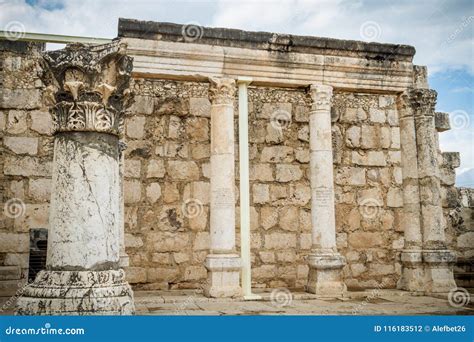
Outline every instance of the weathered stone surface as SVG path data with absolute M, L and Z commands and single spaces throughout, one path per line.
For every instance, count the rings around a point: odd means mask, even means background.
M 146 173 L 146 177 L 149 178 L 163 178 L 166 172 L 165 165 L 163 160 L 159 160 L 151 159 L 148 163 L 148 165 Z
M 143 138 L 143 137 L 145 133 L 145 126 L 146 118 L 143 116 L 134 116 L 132 117 L 127 119 L 126 124 L 126 132 L 127 136 L 133 139 L 138 139 Z
M 33 111 L 28 115 L 30 115 L 31 123 L 31 129 L 37 133 L 49 135 L 52 131 L 53 129 L 53 124 L 51 114 L 45 111 Z
M 12 137 L 6 136 L 3 140 L 6 147 L 16 154 L 21 154 L 36 155 L 38 151 L 38 138 L 20 137 Z
M 281 164 L 277 164 L 276 167 L 276 180 L 280 182 L 288 182 L 295 181 L 300 180 L 303 174 L 299 166 L 297 165 Z
M 199 169 L 196 163 L 192 161 L 168 161 L 168 167 L 167 172 L 169 176 L 173 179 L 180 180 L 199 180 Z
M 50 161 L 46 161 L 33 157 L 6 157 L 5 161 L 4 170 L 4 174 L 9 175 L 28 176 L 51 176 L 52 169 L 52 165 Z

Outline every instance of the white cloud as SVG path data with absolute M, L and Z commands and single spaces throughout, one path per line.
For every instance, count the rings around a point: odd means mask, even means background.
M 27 5 L 24 0 L 2 0 L 0 4 L 0 28 L 4 28 L 8 22 L 15 20 L 20 21 L 25 25 L 27 31 L 49 33 L 106 37 L 116 37 L 118 16 L 136 19 L 184 23 L 192 21 L 207 25 L 255 30 L 361 40 L 366 38 L 360 35 L 362 25 L 367 22 L 375 22 L 381 30 L 374 37 L 376 41 L 409 44 L 417 48 L 416 64 L 428 65 L 431 73 L 452 68 L 465 68 L 474 73 L 472 50 L 472 27 L 474 20 L 474 9 L 470 0 L 464 1 L 431 0 L 419 1 L 404 0 L 395 2 L 390 0 L 383 1 L 313 0 L 262 0 L 256 1 L 244 0 L 198 1 L 156 1 L 146 0 L 130 1 L 118 0 L 48 1 L 40 0 L 36 6 Z M 58 9 L 50 10 L 56 4 Z

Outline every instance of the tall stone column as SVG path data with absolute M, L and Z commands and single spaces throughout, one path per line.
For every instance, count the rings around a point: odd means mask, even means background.
M 234 102 L 236 87 L 234 80 L 225 78 L 210 78 L 209 96 L 211 104 L 211 156 L 210 205 L 210 254 L 206 257 L 205 265 L 208 271 L 208 278 L 204 293 L 209 297 L 226 297 L 239 296 L 241 292 L 239 277 L 241 265 L 241 260 L 235 249 L 235 184 L 234 131 Z
M 120 223 L 119 136 L 123 129 L 123 111 L 128 106 L 130 98 L 127 94 L 132 67 L 132 59 L 124 55 L 124 47 L 117 42 L 112 44 L 90 47 L 78 44 L 68 45 L 65 49 L 46 53 L 44 57 L 44 81 L 49 85 L 46 92 L 54 125 L 54 153 L 47 263 L 47 269 L 40 272 L 33 283 L 27 287 L 16 305 L 18 314 L 77 315 L 109 314 L 114 315 L 134 313 L 133 293 L 125 278 L 124 272 L 119 266 L 120 244 Z
M 398 97 L 397 105 L 399 115 L 402 168 L 403 212 L 401 223 L 404 234 L 404 248 L 401 253 L 402 271 L 401 277 L 398 283 L 398 288 L 409 291 L 421 291 L 424 286 L 424 270 L 422 262 L 422 238 L 420 213 L 421 213 L 418 179 L 417 143 L 414 114 L 409 96 L 406 92 Z
M 336 245 L 335 211 L 334 196 L 332 139 L 331 128 L 331 110 L 332 86 L 314 84 L 309 88 L 312 100 L 312 106 L 310 114 L 310 156 L 311 178 L 311 192 L 312 246 L 311 254 L 308 256 L 309 268 L 307 291 L 326 297 L 337 297 L 342 296 L 346 288 L 342 280 L 342 269 L 345 264 L 345 259 L 338 253 Z
M 445 233 L 446 223 L 443 216 L 441 196 L 440 173 L 438 159 L 438 146 L 434 118 L 437 93 L 433 90 L 425 89 L 411 89 L 409 94 L 415 122 L 417 151 L 418 179 L 421 213 L 421 228 L 423 244 L 422 259 L 425 266 L 425 282 L 424 291 L 428 293 L 447 292 L 456 287 L 452 268 L 456 258 L 455 254 L 447 249 Z

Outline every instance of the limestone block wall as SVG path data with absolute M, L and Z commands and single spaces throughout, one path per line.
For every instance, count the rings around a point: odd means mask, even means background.
M 136 288 L 151 289 L 196 288 L 206 280 L 206 270 L 203 264 L 209 248 L 210 114 L 207 83 L 136 78 L 132 84 L 136 101 L 125 121 L 125 157 L 124 180 L 125 216 L 125 245 L 131 261 L 126 274 Z M 395 103 L 396 95 L 343 92 L 335 88 L 332 109 L 337 240 L 338 251 L 348 260 L 344 270 L 345 281 L 350 289 L 379 287 L 394 288 L 400 275 L 399 253 L 404 244 L 400 222 L 402 208 L 400 138 L 398 115 Z M 302 287 L 307 280 L 308 267 L 304 257 L 309 254 L 311 246 L 310 188 L 309 179 L 309 135 L 308 118 L 310 99 L 306 89 L 259 87 L 249 87 L 250 133 L 251 248 L 254 287 Z M 24 280 L 28 271 L 29 229 L 48 227 L 48 218 L 52 153 L 51 118 L 41 100 L 43 86 L 38 76 L 42 71 L 39 59 L 40 45 L 2 42 L 0 50 L 1 71 L 0 100 L 0 204 L 5 208 L 20 209 L 20 215 L 2 210 L 0 220 L 0 267 L 17 266 Z M 449 224 L 448 235 L 451 246 L 461 257 L 472 258 L 472 190 L 454 188 L 454 169 L 457 163 L 455 154 L 440 154 L 440 162 L 443 167 L 445 217 Z M 238 103 L 236 98 L 235 124 L 236 158 L 238 154 L 237 114 Z M 238 190 L 237 199 L 237 249 L 240 245 Z M 8 206 L 12 199 L 20 199 L 24 205 Z M 460 216 L 464 221 L 461 229 L 455 228 Z M 238 159 L 236 159 L 236 190 L 238 186 Z
M 50 115 L 41 101 L 41 96 L 43 85 L 38 76 L 42 69 L 38 63 L 39 53 L 43 48 L 42 44 L 1 41 L 0 48 L 0 74 L 0 202 L 2 206 L 0 213 L 0 267 L 19 267 L 23 280 L 28 276 L 29 228 L 47 228 L 50 192 L 50 185 L 52 162 L 52 138 L 49 134 L 52 124 Z
M 130 280 L 143 288 L 194 287 L 205 280 L 206 271 L 202 264 L 209 248 L 209 117 L 208 84 L 202 83 L 145 80 L 138 78 L 135 82 L 136 103 L 126 121 L 125 201 L 126 247 L 131 259 Z M 344 273 L 349 287 L 395 286 L 401 269 L 395 257 L 403 244 L 403 235 L 399 228 L 399 218 L 402 205 L 399 130 L 394 96 L 345 93 L 336 91 L 334 96 L 333 125 L 336 194 L 337 236 L 338 247 L 348 260 Z M 309 134 L 308 117 L 310 102 L 306 90 L 249 87 L 249 99 L 252 259 L 254 286 L 275 286 L 302 287 L 307 279 L 308 266 L 304 259 L 311 247 L 310 192 L 309 179 Z M 237 141 L 237 109 L 235 123 Z M 239 223 L 237 218 L 237 246 Z

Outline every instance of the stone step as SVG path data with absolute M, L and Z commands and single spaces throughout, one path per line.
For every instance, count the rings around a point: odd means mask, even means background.
M 19 267 L 15 266 L 1 266 L 0 269 L 0 281 L 7 280 L 16 280 L 21 278 L 21 270 Z

